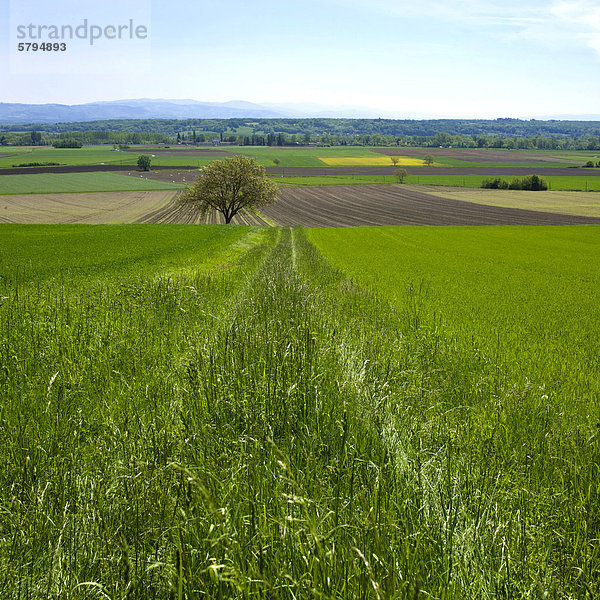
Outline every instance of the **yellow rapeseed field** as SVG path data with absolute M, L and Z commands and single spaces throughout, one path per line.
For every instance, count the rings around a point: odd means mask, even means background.
M 357 157 L 320 157 L 318 159 L 329 166 L 393 166 L 390 156 L 380 155 L 379 156 Z M 419 158 L 399 156 L 398 166 L 424 166 L 424 161 Z

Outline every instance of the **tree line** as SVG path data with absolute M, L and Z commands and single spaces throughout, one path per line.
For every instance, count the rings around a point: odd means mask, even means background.
M 155 119 L 151 120 L 114 120 L 34 126 L 0 126 L 0 144 L 53 145 L 57 138 L 68 138 L 87 144 L 211 143 L 215 140 L 231 144 L 257 146 L 291 146 L 311 144 L 329 145 L 446 147 L 557 150 L 600 150 L 600 121 L 526 121 L 514 119 L 479 120 L 420 120 L 358 119 L 210 119 Z

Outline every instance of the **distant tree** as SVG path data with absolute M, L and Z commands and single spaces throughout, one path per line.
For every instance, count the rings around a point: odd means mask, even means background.
M 53 142 L 53 146 L 56 148 L 79 148 L 83 147 L 83 143 L 81 141 L 71 138 L 63 138 Z
M 137 164 L 140 169 L 144 171 L 148 171 L 150 170 L 151 162 L 151 156 L 147 155 L 140 155 L 137 160 Z
M 390 155 L 390 159 L 393 165 L 393 166 L 397 166 L 400 160 L 398 156 L 396 156 L 392 155 L 391 157 Z
M 426 166 L 430 166 L 433 164 L 434 160 L 434 158 L 430 155 L 426 155 L 423 160 Z
M 227 224 L 242 210 L 248 210 L 253 211 L 260 207 L 275 202 L 278 186 L 266 176 L 264 168 L 252 157 L 237 155 L 232 157 L 212 162 L 203 168 L 195 183 L 185 191 L 181 198 L 181 202 L 190 202 L 196 204 L 202 214 L 206 214 L 213 209 L 222 214 Z
M 539 191 L 544 191 L 548 189 L 547 183 L 544 179 L 537 175 L 534 174 L 524 177 L 522 181 L 522 190 Z
M 589 160 L 583 165 L 585 169 L 586 168 L 594 168 L 594 166 L 595 166 L 593 161 Z
M 406 169 L 401 168 L 397 168 L 393 171 L 397 179 L 399 184 L 403 184 L 408 176 L 408 171 L 407 173 Z
M 509 185 L 510 184 L 506 181 L 498 177 L 496 178 L 492 178 L 486 179 L 482 181 L 481 188 L 494 189 L 508 189 Z
M 508 189 L 515 190 L 521 190 L 523 189 L 523 185 L 522 180 L 516 177 L 509 182 Z
M 31 145 L 41 145 L 42 140 L 42 136 L 40 132 L 35 131 L 31 131 L 30 133 L 31 141 Z

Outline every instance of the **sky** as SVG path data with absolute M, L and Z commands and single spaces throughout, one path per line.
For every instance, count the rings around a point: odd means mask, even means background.
M 164 98 L 222 102 L 239 99 L 258 103 L 308 102 L 334 106 L 347 105 L 375 108 L 384 116 L 407 117 L 418 115 L 446 117 L 483 118 L 600 114 L 600 0 L 420 0 L 307 0 L 201 1 L 179 0 L 104 0 L 100 3 L 83 0 L 0 0 L 0 102 L 79 104 L 85 102 L 131 98 Z M 148 28 L 146 37 L 134 39 L 67 40 L 66 52 L 18 52 L 17 43 L 36 40 L 17 38 L 17 25 L 79 25 L 85 20 L 100 27 L 130 23 Z

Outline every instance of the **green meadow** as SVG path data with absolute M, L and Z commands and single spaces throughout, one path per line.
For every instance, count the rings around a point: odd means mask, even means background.
M 371 228 L 319 230 L 209 226 L 1 226 L 0 235 L 0 594 L 7 598 L 224 598 L 404 598 L 408 599 L 593 598 L 600 594 L 600 462 L 598 332 L 599 228 Z
M 0 195 L 7 194 L 40 194 L 63 193 L 98 192 L 143 191 L 180 189 L 184 186 L 167 182 L 156 181 L 140 177 L 129 176 L 122 173 L 104 172 L 91 172 L 89 173 L 46 173 L 38 174 L 6 175 L 0 176 Z

